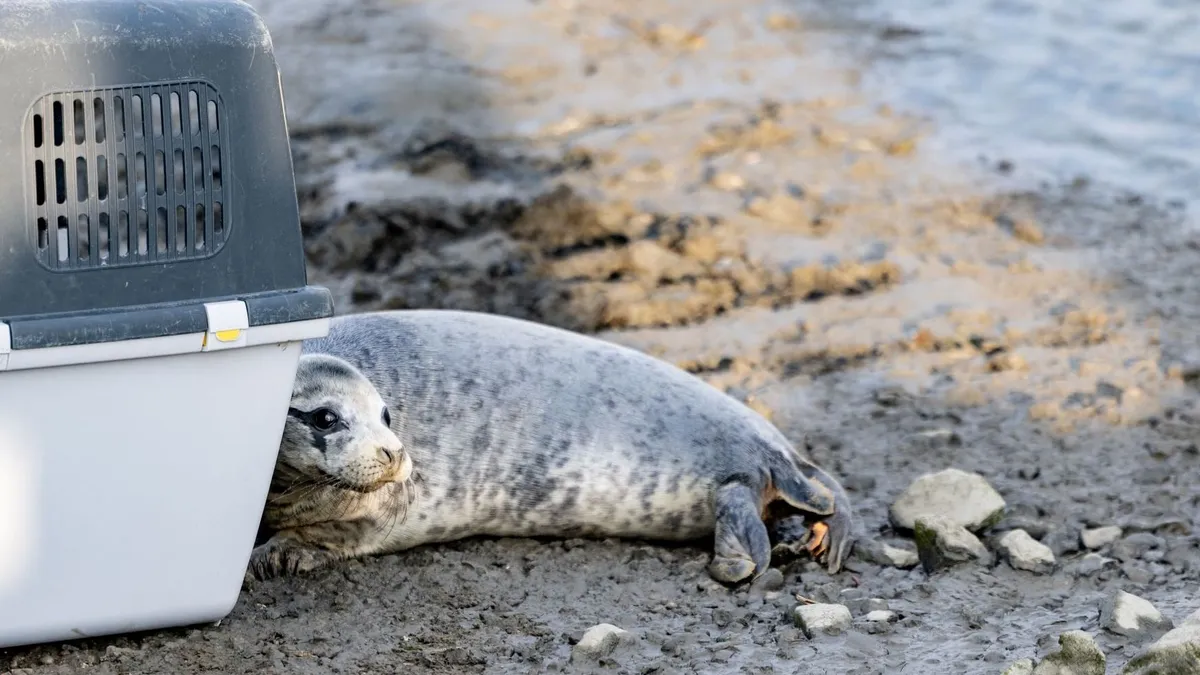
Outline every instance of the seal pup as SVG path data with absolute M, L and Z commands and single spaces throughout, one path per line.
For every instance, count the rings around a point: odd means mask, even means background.
M 534 322 L 485 313 L 447 310 L 412 310 L 352 314 L 333 318 L 328 336 L 305 341 L 263 524 L 272 536 L 254 550 L 250 569 L 256 578 L 313 570 L 341 560 L 474 536 L 565 537 L 611 537 L 684 541 L 713 536 L 714 548 L 708 571 L 713 578 L 728 584 L 751 580 L 767 570 L 773 552 L 808 553 L 837 573 L 853 546 L 855 523 L 850 501 L 840 483 L 797 451 L 767 419 L 697 377 L 648 354 L 596 338 Z

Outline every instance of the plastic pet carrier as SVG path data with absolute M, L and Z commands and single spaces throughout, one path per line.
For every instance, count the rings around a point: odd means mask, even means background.
M 228 613 L 237 600 L 272 474 L 303 339 L 325 335 L 333 309 L 329 291 L 307 285 L 294 178 L 279 75 L 268 30 L 247 4 L 231 0 L 6 0 L 0 4 L 0 171 L 0 418 L 0 647 L 216 621 Z

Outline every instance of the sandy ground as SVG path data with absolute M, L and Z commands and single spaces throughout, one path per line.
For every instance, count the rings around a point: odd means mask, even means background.
M 1196 609 L 1200 555 L 1194 530 L 1200 474 L 1196 380 L 1200 375 L 1198 246 L 1181 214 L 1101 186 L 1022 186 L 1019 166 L 959 164 L 925 150 L 926 128 L 856 88 L 857 72 L 823 48 L 784 3 L 649 1 L 588 4 L 571 0 L 257 0 L 271 28 L 283 72 L 312 281 L 334 289 L 339 313 L 384 308 L 449 307 L 498 312 L 598 334 L 681 365 L 762 411 L 844 481 L 871 537 L 911 548 L 911 539 L 888 526 L 887 507 L 917 475 L 951 466 L 981 472 L 1008 502 L 1008 515 L 992 533 L 1020 526 L 1053 547 L 1060 565 L 1050 576 L 970 563 L 933 575 L 856 560 L 835 577 L 802 560 L 785 564 L 782 592 L 732 591 L 710 582 L 704 570 L 709 548 L 608 541 L 471 541 L 347 564 L 332 571 L 256 585 L 221 624 L 0 652 L 0 667 L 23 673 L 517 673 L 583 669 L 569 662 L 572 644 L 592 625 L 608 621 L 638 638 L 603 669 L 623 673 L 997 673 L 1012 659 L 1044 655 L 1064 629 L 1082 628 L 1096 635 L 1113 672 L 1140 647 L 1097 628 L 1100 603 L 1116 588 L 1137 592 L 1175 620 Z M 789 619 L 798 595 L 818 600 L 884 597 L 901 621 L 808 640 Z M 1079 572 L 1078 528 L 1119 524 L 1149 547 L 1098 573 Z

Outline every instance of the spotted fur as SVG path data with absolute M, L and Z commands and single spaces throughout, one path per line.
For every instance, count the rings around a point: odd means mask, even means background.
M 328 337 L 306 341 L 292 407 L 344 397 L 343 408 L 363 411 L 366 425 L 376 396 L 389 403 L 392 430 L 411 456 L 415 474 L 409 484 L 395 483 L 368 494 L 328 485 L 315 493 L 287 492 L 297 464 L 310 465 L 321 441 L 290 420 L 265 524 L 284 533 L 256 550 L 256 557 L 274 555 L 278 563 L 260 566 L 267 574 L 313 569 L 336 560 L 476 536 L 607 536 L 667 540 L 714 537 L 713 577 L 737 582 L 765 572 L 771 553 L 765 522 L 778 513 L 789 521 L 784 545 L 803 543 L 814 520 L 829 525 L 829 549 L 822 555 L 831 572 L 840 569 L 853 544 L 853 513 L 845 491 L 834 478 L 801 455 L 769 421 L 703 381 L 655 357 L 599 339 L 530 322 L 475 312 L 423 310 L 355 314 L 334 318 Z M 324 463 L 336 466 L 339 452 L 350 452 L 360 466 L 370 444 L 355 440 L 324 451 Z M 368 396 L 362 376 L 378 391 Z

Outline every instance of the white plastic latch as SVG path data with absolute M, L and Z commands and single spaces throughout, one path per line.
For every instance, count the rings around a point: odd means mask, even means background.
M 230 301 L 228 302 L 206 303 L 205 307 L 207 315 L 208 327 L 204 340 L 202 351 L 212 351 L 245 346 L 249 327 L 247 310 L 244 301 Z
M 9 358 L 11 351 L 11 331 L 8 325 L 4 323 L 0 323 L 0 371 L 8 369 Z

